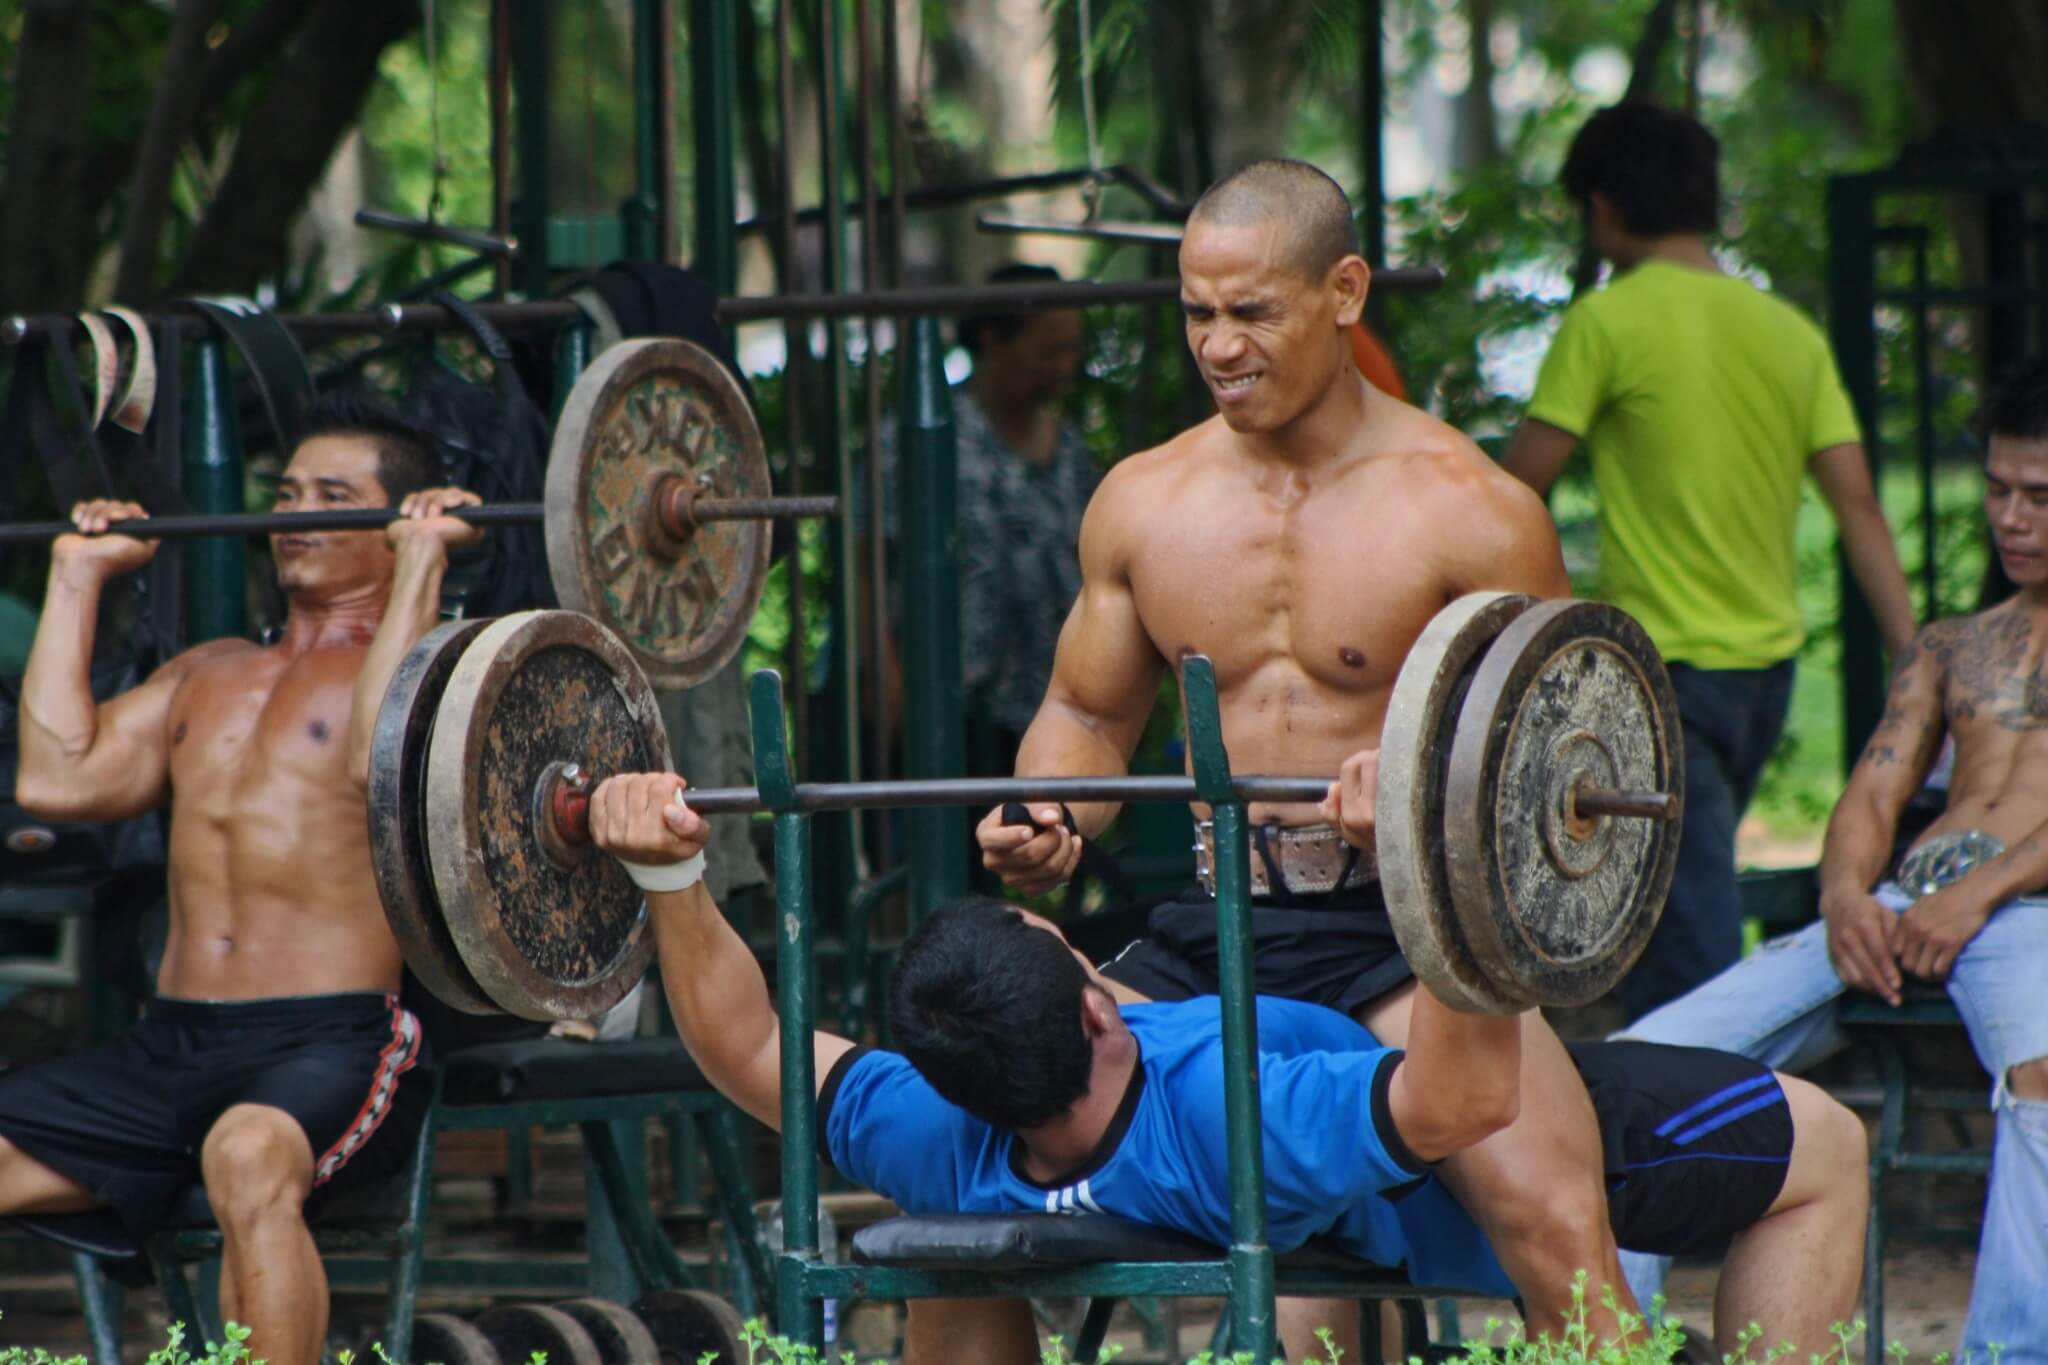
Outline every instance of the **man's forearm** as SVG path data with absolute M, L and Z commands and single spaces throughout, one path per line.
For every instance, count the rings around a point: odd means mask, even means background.
M 97 612 L 104 582 L 95 574 L 69 571 L 60 563 L 53 566 L 23 680 L 21 697 L 19 778 L 61 777 L 90 750 L 97 731 L 97 705 L 91 692 L 90 671 Z
M 1836 806 L 1825 835 L 1820 871 L 1820 890 L 1824 896 L 1829 893 L 1867 893 L 1886 872 L 1896 827 L 1895 819 L 1890 819 L 1851 789 Z
M 350 770 L 359 786 L 367 787 L 369 759 L 377 715 L 390 680 L 409 649 L 438 623 L 440 616 L 440 591 L 447 564 L 446 552 L 439 542 L 415 536 L 402 542 L 397 558 L 391 595 L 358 674 L 352 701 L 350 732 Z
M 779 1049 L 779 1022 L 757 959 L 718 908 L 702 881 L 682 892 L 652 892 L 647 897 L 669 1008 L 688 1050 L 713 1086 L 779 1132 L 779 1095 L 772 1101 L 748 1081 L 752 1069 Z
M 1916 624 L 1908 590 L 1889 526 L 1874 502 L 1867 507 L 1841 516 L 1839 530 L 1852 577 L 1874 613 L 1887 654 L 1896 661 L 1915 637 Z

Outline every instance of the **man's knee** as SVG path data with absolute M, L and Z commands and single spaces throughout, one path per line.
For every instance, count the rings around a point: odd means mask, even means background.
M 312 1185 L 312 1155 L 305 1134 L 288 1114 L 268 1106 L 240 1105 L 225 1112 L 207 1134 L 201 1150 L 201 1168 L 210 1203 L 223 1227 L 247 1223 L 287 1209 L 296 1214 Z
M 2008 1070 L 2007 1089 L 2016 1098 L 2035 1101 L 2048 1101 L 2048 1056 L 2016 1064 Z

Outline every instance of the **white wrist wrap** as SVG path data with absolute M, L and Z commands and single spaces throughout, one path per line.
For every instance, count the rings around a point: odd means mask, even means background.
M 618 860 L 638 887 L 647 892 L 675 892 L 685 890 L 697 884 L 703 878 L 706 862 L 704 853 L 700 851 L 686 860 L 670 864 L 643 864 L 622 859 Z

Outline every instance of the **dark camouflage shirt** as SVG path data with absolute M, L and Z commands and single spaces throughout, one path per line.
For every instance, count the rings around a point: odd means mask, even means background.
M 979 404 L 963 386 L 952 389 L 957 448 L 957 522 L 959 530 L 962 675 L 966 710 L 1010 731 L 1027 729 L 1043 698 L 1051 673 L 1058 635 L 1081 584 L 1077 545 L 1083 514 L 1101 473 L 1076 429 L 1062 423 L 1051 463 L 1036 466 L 1004 442 Z M 885 448 L 886 526 L 893 542 L 899 527 L 894 440 Z

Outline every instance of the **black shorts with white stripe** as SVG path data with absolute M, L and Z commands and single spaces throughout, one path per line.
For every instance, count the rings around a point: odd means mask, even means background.
M 305 1133 L 315 1165 L 309 1207 L 344 1185 L 393 1173 L 412 1150 L 428 1105 L 428 1085 L 404 1082 L 421 1055 L 423 1041 L 417 1020 L 391 994 L 362 992 L 230 1002 L 151 1000 L 143 1019 L 112 1042 L 84 1053 L 0 1075 L 0 1135 L 110 1207 L 137 1244 L 162 1223 L 184 1188 L 201 1180 L 199 1153 L 216 1120 L 235 1105 L 259 1104 L 285 1111 Z
M 1787 1100 L 1772 1070 L 1754 1061 L 1715 1050 L 1623 1041 L 1572 1045 L 1570 1052 L 1588 1087 L 1601 1131 L 1610 1216 L 1618 1244 L 1626 1250 L 1673 1255 L 1719 1255 L 1736 1235 L 1760 1220 L 1779 1196 L 1789 1165 L 1795 1129 Z

